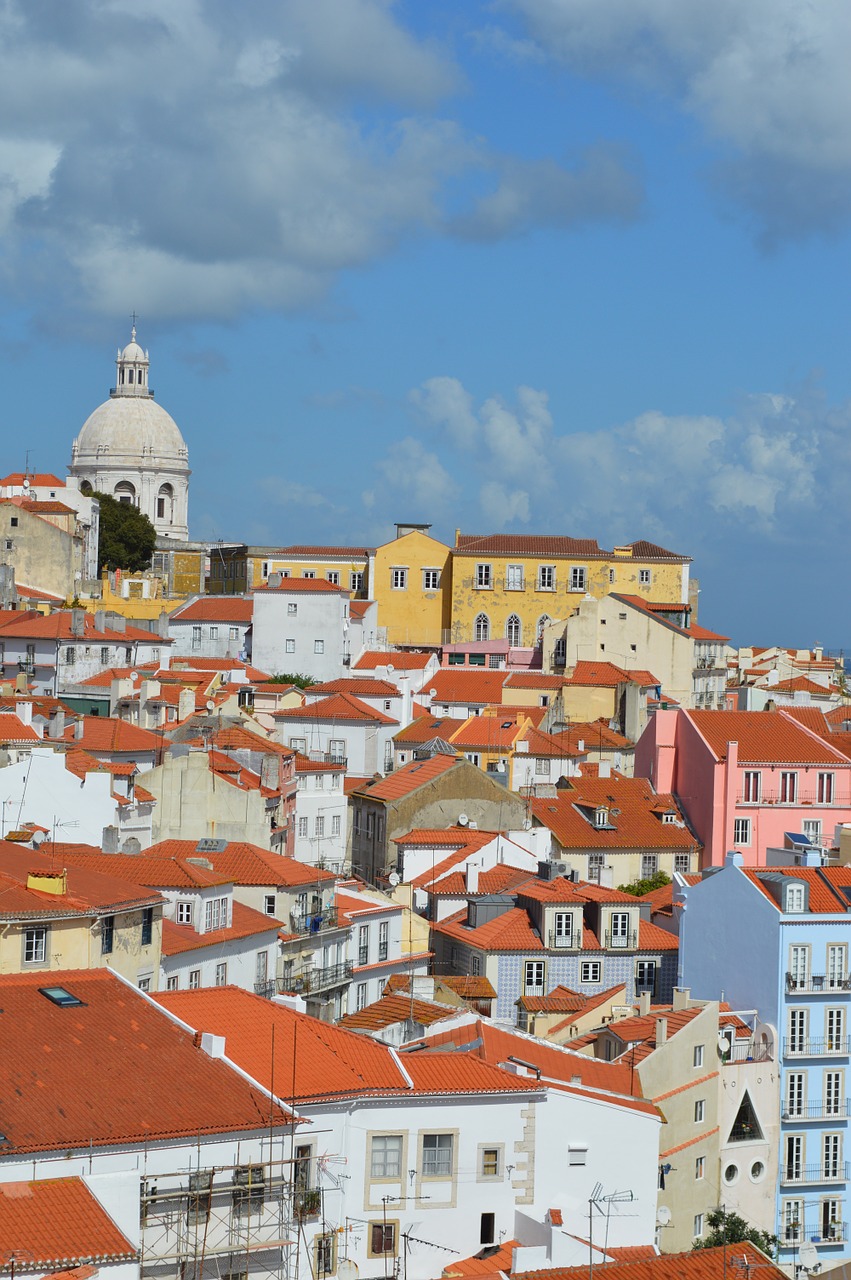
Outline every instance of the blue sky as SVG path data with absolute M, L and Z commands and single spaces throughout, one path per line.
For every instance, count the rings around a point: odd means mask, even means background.
M 30 464 L 63 473 L 78 426 L 112 386 L 113 358 L 136 309 L 157 396 L 185 431 L 193 473 L 189 516 L 194 535 L 261 542 L 386 540 L 395 520 L 431 520 L 436 535 L 511 530 L 593 536 L 604 546 L 642 536 L 694 556 L 702 621 L 744 643 L 846 645 L 849 445 L 849 221 L 851 217 L 851 11 L 844 0 L 713 0 L 511 0 L 393 4 L 386 0 L 280 0 L 242 4 L 125 0 L 67 6 L 30 0 L 5 7 L 0 22 L 0 307 L 7 471 Z

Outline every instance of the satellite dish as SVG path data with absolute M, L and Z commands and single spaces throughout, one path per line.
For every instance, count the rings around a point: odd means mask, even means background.
M 339 1262 L 337 1268 L 337 1275 L 340 1280 L 357 1280 L 359 1273 L 359 1269 L 356 1263 L 347 1258 Z
M 212 699 L 208 699 L 205 705 L 208 712 L 212 712 L 215 708 L 215 703 Z
M 28 478 L 24 478 L 22 486 L 25 491 L 29 490 L 30 486 L 30 482 Z
M 389 674 L 394 672 L 395 668 L 393 664 L 392 663 L 388 663 L 386 669 Z
M 437 694 L 437 690 L 433 688 L 429 690 L 429 695 L 432 699 L 436 698 Z
M 799 1246 L 798 1253 L 798 1261 L 800 1266 L 807 1271 L 811 1271 L 818 1268 L 819 1259 L 816 1247 L 810 1242 L 804 1242 Z
M 668 1226 L 672 1220 L 672 1211 L 667 1207 L 663 1205 L 657 1208 L 656 1221 L 659 1226 L 664 1227 Z
M 466 813 L 462 813 L 458 815 L 457 825 L 463 827 L 468 826 L 469 822 L 469 818 Z
M 397 887 L 400 883 L 401 879 L 398 873 L 394 871 L 389 874 L 388 879 L 389 884 L 393 887 Z

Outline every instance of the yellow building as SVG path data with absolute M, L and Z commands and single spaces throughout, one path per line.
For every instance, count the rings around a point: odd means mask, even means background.
M 210 594 L 240 594 L 266 584 L 271 573 L 281 573 L 283 577 L 320 578 L 351 592 L 354 598 L 367 598 L 372 550 L 362 547 L 295 545 L 285 547 L 251 546 L 245 544 L 213 545 L 210 550 L 210 569 L 208 590 Z
M 595 540 L 553 536 L 509 535 L 471 536 L 458 531 L 452 552 L 450 633 L 444 638 L 454 643 L 506 638 L 513 646 L 535 647 L 543 627 L 555 619 L 567 618 L 586 594 L 601 598 L 613 592 L 629 594 L 657 603 L 686 604 L 689 598 L 689 558 L 643 540 L 616 547 L 610 551 L 601 549 Z
M 397 537 L 375 550 L 369 593 L 378 605 L 378 626 L 386 631 L 387 643 L 398 645 L 441 645 L 449 624 L 451 576 L 451 550 L 447 545 L 428 535 L 429 525 L 397 524 Z

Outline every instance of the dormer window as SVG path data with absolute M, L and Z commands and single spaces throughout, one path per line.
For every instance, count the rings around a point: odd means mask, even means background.
M 670 825 L 675 823 L 676 817 L 676 813 L 672 810 L 667 810 L 662 815 L 662 820 L 663 824 Z
M 609 809 L 604 806 L 599 806 L 594 813 L 594 825 L 599 828 L 606 827 L 609 822 Z
M 806 909 L 806 890 L 804 885 L 800 883 L 792 883 L 785 886 L 785 897 L 784 910 L 786 914 L 803 913 Z

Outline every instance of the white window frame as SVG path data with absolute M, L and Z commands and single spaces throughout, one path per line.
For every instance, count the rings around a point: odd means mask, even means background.
M 449 1179 L 453 1176 L 455 1145 L 455 1135 L 451 1133 L 429 1133 L 422 1136 L 421 1175 L 423 1179 L 428 1178 Z
M 408 567 L 395 566 L 391 570 L 391 589 L 400 591 L 407 590 L 408 582 Z
M 524 566 L 521 564 L 510 564 L 506 566 L 505 587 L 507 591 L 522 591 L 524 588 Z
M 586 566 L 571 566 L 569 572 L 569 590 L 572 592 L 585 592 L 587 589 L 587 581 L 588 575 Z
M 734 825 L 733 844 L 739 847 L 749 847 L 751 843 L 751 836 L 752 824 L 750 818 L 736 817 L 734 820 Z
M 493 587 L 493 573 L 492 564 L 483 562 L 476 564 L 474 585 L 477 590 L 491 590 Z
M 427 592 L 439 590 L 441 571 L 436 568 L 425 568 L 422 570 L 423 580 L 423 590 Z
M 537 590 L 542 591 L 555 591 L 556 587 L 556 565 L 539 565 L 537 579 Z

